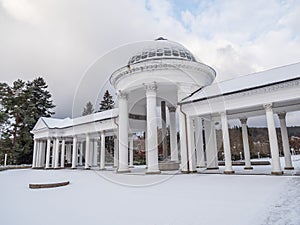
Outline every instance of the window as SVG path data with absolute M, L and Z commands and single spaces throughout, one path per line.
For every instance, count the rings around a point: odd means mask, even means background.
M 171 56 L 171 50 L 167 48 L 165 48 L 164 51 L 164 55 L 167 56 Z

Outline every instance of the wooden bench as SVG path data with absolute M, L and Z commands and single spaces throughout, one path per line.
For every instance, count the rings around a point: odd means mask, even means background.
M 46 188 L 52 188 L 56 187 L 65 186 L 69 184 L 70 183 L 69 181 L 65 181 L 65 182 L 54 183 L 42 184 L 29 184 L 29 188 L 33 189 Z

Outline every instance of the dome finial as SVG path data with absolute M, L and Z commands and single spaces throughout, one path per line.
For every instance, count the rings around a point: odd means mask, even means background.
M 168 40 L 163 37 L 159 37 L 155 39 L 155 41 L 162 40 Z

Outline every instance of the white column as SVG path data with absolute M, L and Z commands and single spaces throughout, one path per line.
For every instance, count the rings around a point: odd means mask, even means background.
M 45 167 L 45 163 L 46 151 L 46 141 L 44 140 L 42 141 L 41 152 L 41 167 Z
M 100 153 L 100 170 L 105 170 L 105 133 L 103 132 L 101 132 L 101 138 L 100 142 L 101 140 Z
M 200 168 L 206 167 L 205 166 L 204 152 L 203 139 L 203 131 L 202 118 L 195 118 L 195 133 L 196 151 L 196 166 Z
M 54 168 L 55 160 L 55 150 L 56 142 L 56 138 L 53 139 L 52 150 L 52 154 L 51 167 Z
M 290 149 L 290 147 L 288 137 L 286 122 L 286 113 L 284 112 L 280 113 L 278 115 L 280 121 L 281 135 L 283 147 L 284 154 L 285 160 L 285 165 L 284 169 L 287 170 L 293 170 L 294 168 L 292 164 Z
M 81 141 L 79 147 L 79 165 L 82 166 L 83 164 L 83 141 Z
M 227 116 L 225 112 L 222 112 L 221 114 L 222 132 L 223 144 L 225 160 L 225 168 L 224 172 L 225 174 L 229 174 L 234 173 L 233 169 L 232 168 L 231 151 L 230 146 L 230 142 L 228 126 Z
M 41 167 L 41 163 L 42 151 L 42 140 L 39 140 L 38 144 L 37 153 L 37 163 L 36 165 L 39 169 Z
M 77 138 L 75 135 L 73 138 L 72 154 L 72 169 L 75 169 L 77 165 Z
M 170 122 L 169 126 L 170 132 L 170 139 L 171 157 L 171 161 L 179 162 L 178 161 L 178 151 L 177 140 L 176 123 L 176 108 L 174 107 L 169 107 L 169 116 Z
M 133 164 L 133 135 L 130 135 L 129 140 L 129 167 L 133 168 L 134 167 Z
M 98 144 L 97 139 L 94 139 L 93 142 L 93 154 L 94 152 L 93 161 L 93 166 L 97 166 L 98 162 L 97 158 L 98 154 Z
M 71 143 L 67 144 L 66 151 L 66 159 L 68 163 L 71 163 L 72 162 L 71 158 L 73 157 L 71 156 L 72 154 L 71 144 L 69 144 Z
M 89 134 L 86 134 L 86 141 L 85 156 L 85 169 L 89 169 L 90 167 L 89 162 L 90 164 L 90 138 Z
M 187 132 L 186 115 L 183 110 L 182 108 L 183 106 L 181 105 L 177 107 L 177 110 L 179 122 L 179 127 L 180 145 L 180 149 L 181 161 L 180 168 L 182 173 L 187 173 L 189 172 L 188 167 L 188 156 L 187 151 L 188 153 L 187 138 Z M 184 87 L 179 87 L 177 92 L 178 102 L 180 102 L 183 98 L 187 96 L 187 95 L 186 91 Z
M 159 167 L 158 164 L 158 154 L 157 125 L 156 104 L 156 98 L 157 86 L 155 82 L 153 82 L 153 83 L 145 85 L 146 90 L 146 94 L 147 126 L 147 149 L 148 159 L 147 174 L 155 174 L 160 173 Z
M 93 140 L 90 139 L 89 146 L 89 161 L 88 165 L 91 167 L 93 164 Z
M 273 113 L 272 104 L 265 104 L 264 106 L 266 113 L 267 124 L 268 128 L 268 132 L 269 138 L 270 148 L 272 160 L 272 174 L 278 175 L 283 174 L 283 171 L 281 170 L 281 166 L 280 162 L 278 146 L 278 142 L 277 138 L 275 125 Z
M 46 167 L 45 165 L 46 169 L 50 168 L 50 153 L 51 143 L 51 139 L 49 138 L 47 139 L 47 143 L 46 158 Z
M 146 168 L 147 170 L 148 164 L 148 159 L 147 148 L 148 150 L 147 143 L 147 134 L 148 133 L 144 132 L 144 143 L 145 147 L 144 145 L 145 151 L 145 156 Z
M 65 140 L 63 137 L 62 141 L 61 150 L 61 168 L 64 168 L 65 160 Z
M 119 91 L 118 95 L 119 109 L 119 128 L 118 132 L 119 140 L 119 152 L 118 156 L 119 156 L 118 160 L 119 160 L 118 164 L 118 168 L 117 172 L 121 173 L 124 172 L 129 172 L 128 163 L 128 132 L 129 124 L 128 126 L 129 121 L 128 116 L 128 97 L 126 93 Z
M 167 144 L 166 135 L 167 131 L 166 126 L 166 103 L 165 101 L 161 101 L 161 135 L 162 141 L 161 145 L 162 149 L 163 160 L 167 160 L 168 158 Z
M 218 165 L 217 154 L 216 155 L 217 150 L 216 137 L 215 125 L 215 121 L 214 120 L 204 119 L 205 137 L 205 149 L 206 153 L 207 169 L 218 169 Z
M 242 118 L 240 119 L 242 126 L 242 134 L 243 146 L 245 162 L 245 166 L 244 169 L 248 170 L 254 168 L 251 165 L 250 156 L 250 152 L 248 136 L 247 122 L 247 118 Z
M 58 168 L 59 164 L 59 149 L 60 141 L 57 137 L 55 143 L 55 155 L 54 168 Z
M 194 121 L 189 115 L 187 118 L 187 122 L 188 140 L 188 168 L 189 172 L 196 172 L 196 168 L 195 151 L 195 144 L 194 127 Z
M 117 168 L 118 166 L 118 147 L 119 145 L 117 136 L 115 137 L 114 138 L 114 163 L 113 167 Z
M 40 163 L 41 151 L 41 140 L 37 140 L 37 144 L 36 155 L 36 163 L 35 165 L 38 169 L 40 167 Z
M 37 167 L 36 166 L 36 162 L 37 156 L 36 158 L 37 154 L 37 147 L 38 143 L 36 139 L 34 139 L 33 152 L 32 169 L 33 168 Z

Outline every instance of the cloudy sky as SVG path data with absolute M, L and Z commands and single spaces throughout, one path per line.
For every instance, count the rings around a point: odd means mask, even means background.
M 18 78 L 26 80 L 39 76 L 44 77 L 48 84 L 56 105 L 56 117 L 72 116 L 72 106 L 73 98 L 86 72 L 93 62 L 113 49 L 126 44 L 143 40 L 152 40 L 161 36 L 180 43 L 187 47 L 200 60 L 216 69 L 219 81 L 258 71 L 293 63 L 300 61 L 300 31 L 299 27 L 300 15 L 300 1 L 296 0 L 219 0 L 118 0 L 15 0 L 0 0 L 0 82 L 6 82 L 10 83 Z M 100 73 L 99 78 L 104 84 L 109 75 Z

